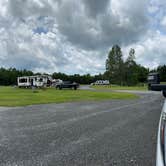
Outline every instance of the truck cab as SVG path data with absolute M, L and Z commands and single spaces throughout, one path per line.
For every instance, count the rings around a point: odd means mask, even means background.
M 148 90 L 157 91 L 162 91 L 164 96 L 166 96 L 166 84 L 160 84 L 160 75 L 157 73 L 150 73 L 148 76 L 147 81 L 148 79 Z
M 148 82 L 148 89 L 151 90 L 153 90 L 151 88 L 153 87 L 151 86 L 155 84 L 156 85 L 160 84 L 160 77 L 159 73 L 150 73 L 148 76 L 147 80 Z

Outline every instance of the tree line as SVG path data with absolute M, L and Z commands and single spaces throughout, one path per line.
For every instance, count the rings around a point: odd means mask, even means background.
M 103 74 L 93 75 L 88 74 L 82 75 L 76 74 L 72 75 L 68 75 L 64 73 L 56 72 L 53 73 L 52 76 L 53 79 L 60 79 L 66 81 L 71 81 L 76 82 L 82 84 L 89 84 L 98 80 L 110 80 L 111 85 L 112 84 L 125 85 L 129 86 L 136 85 L 140 83 L 146 83 L 149 72 L 157 72 L 161 75 L 160 76 L 162 82 L 166 82 L 166 65 L 160 66 L 158 68 L 151 70 L 141 65 L 136 63 L 135 58 L 135 50 L 131 49 L 128 56 L 126 60 L 124 60 L 123 54 L 119 45 L 114 45 L 110 51 L 106 60 L 106 70 Z M 0 85 L 17 85 L 17 77 L 23 76 L 40 75 L 44 73 L 35 73 L 31 71 L 27 70 L 18 70 L 15 68 L 11 68 L 7 69 L 3 68 L 0 68 Z
M 110 79 L 111 83 L 117 84 L 120 85 L 128 85 L 126 86 L 136 85 L 140 83 L 146 83 L 149 72 L 158 72 L 160 75 L 160 79 L 162 82 L 166 81 L 166 65 L 160 66 L 157 69 L 151 70 L 143 66 L 142 66 L 135 61 L 135 51 L 132 47 L 130 50 L 128 56 L 126 60 L 124 60 L 123 54 L 120 47 L 118 45 L 114 45 L 108 55 L 108 57 L 106 61 L 106 72 L 103 74 L 107 75 L 105 76 Z
M 11 68 L 7 69 L 3 68 L 0 68 L 0 85 L 16 85 L 17 83 L 17 77 L 24 76 L 30 76 L 34 74 L 32 71 L 26 70 L 18 70 L 15 68 Z
M 41 74 L 49 75 L 46 73 L 35 73 L 31 71 L 25 69 L 23 70 L 18 70 L 15 68 L 10 68 L 8 69 L 4 68 L 0 68 L 0 85 L 17 85 L 17 77 L 26 76 L 39 75 L 43 75 Z M 64 81 L 70 81 L 77 82 L 81 84 L 89 84 L 98 80 L 101 80 L 106 79 L 103 74 L 100 74 L 92 76 L 93 75 L 88 74 L 82 75 L 76 74 L 72 75 L 68 75 L 64 73 L 57 72 L 53 72 L 55 73 L 51 74 L 52 78 L 55 79 L 60 79 Z

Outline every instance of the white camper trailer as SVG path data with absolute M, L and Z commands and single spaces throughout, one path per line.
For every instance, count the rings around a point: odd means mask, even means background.
M 37 75 L 35 76 L 28 76 L 18 77 L 17 79 L 18 87 L 33 87 L 31 86 L 38 87 L 42 87 L 50 85 L 48 86 L 50 86 L 52 79 L 50 76 L 44 75 Z
M 109 85 L 110 84 L 109 80 L 98 80 L 95 82 L 91 84 L 93 85 Z

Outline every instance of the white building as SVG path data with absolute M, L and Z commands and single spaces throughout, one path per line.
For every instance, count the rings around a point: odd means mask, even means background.
M 52 78 L 50 76 L 44 75 L 37 75 L 35 76 L 28 76 L 18 77 L 17 79 L 18 87 L 29 87 L 33 86 L 38 87 L 50 86 L 51 84 Z

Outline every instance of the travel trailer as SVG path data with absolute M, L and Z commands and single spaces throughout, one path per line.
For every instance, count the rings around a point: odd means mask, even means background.
M 28 76 L 18 77 L 17 79 L 18 87 L 27 87 L 25 88 L 32 87 L 39 87 L 50 86 L 51 84 L 52 78 L 50 76 L 46 75 L 38 75 L 34 76 Z
M 110 84 L 109 80 L 98 80 L 95 82 L 91 84 L 93 85 L 109 85 Z

